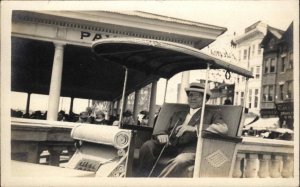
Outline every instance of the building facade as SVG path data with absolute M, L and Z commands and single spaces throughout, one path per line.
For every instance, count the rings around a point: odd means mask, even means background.
M 294 98 L 293 89 L 293 69 L 294 65 L 293 56 L 293 22 L 285 32 L 271 27 L 269 27 L 266 35 L 261 44 L 264 49 L 263 62 L 262 88 L 261 101 L 261 109 L 260 113 L 262 117 L 280 117 L 280 126 L 288 128 L 293 129 L 293 102 Z
M 293 78 L 294 70 L 294 60 L 293 56 L 294 52 L 293 45 L 293 22 L 284 33 L 278 43 L 279 52 L 278 50 L 277 73 L 275 96 L 275 103 L 278 114 L 281 120 L 281 126 L 286 127 L 292 129 L 294 128 L 294 111 L 293 107 L 294 103 L 294 82 Z
M 262 72 L 263 50 L 260 46 L 260 44 L 266 34 L 267 30 L 267 25 L 259 21 L 245 29 L 245 33 L 241 35 L 234 38 L 234 42 L 236 43 L 237 57 L 238 58 L 237 63 L 241 66 L 247 69 L 252 72 L 254 77 L 253 79 L 249 79 L 248 83 L 246 83 L 246 78 L 239 76 L 237 76 L 235 87 L 234 100 L 234 105 L 244 105 L 245 102 L 247 108 L 249 108 L 249 112 L 256 113 L 254 114 L 259 114 L 260 110 L 260 102 L 261 86 Z M 246 85 L 248 88 L 248 92 L 246 95 L 245 91 Z
M 266 35 L 262 41 L 261 46 L 264 50 L 263 54 L 262 77 L 262 82 L 261 103 L 261 109 L 260 111 L 261 117 L 276 117 L 277 115 L 275 104 L 276 96 L 277 98 L 276 91 L 276 84 L 278 68 L 278 62 L 279 60 L 278 55 L 279 51 L 279 47 L 277 44 L 280 39 L 281 39 L 283 32 L 283 31 L 268 26 Z
M 232 105 L 234 100 L 234 92 L 235 84 L 231 84 L 221 83 L 215 82 L 215 86 L 212 90 L 211 88 L 212 96 L 210 97 L 210 101 L 209 99 L 208 104 L 219 105 Z

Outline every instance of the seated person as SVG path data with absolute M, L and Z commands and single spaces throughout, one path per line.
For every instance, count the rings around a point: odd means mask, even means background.
M 38 110 L 39 111 L 36 111 L 32 114 L 31 114 L 29 118 L 32 119 L 43 119 L 43 117 L 42 112 Z
M 88 113 L 84 111 L 85 112 L 81 112 L 79 115 L 79 118 L 77 122 L 78 123 L 90 123 L 88 120 Z
M 30 116 L 31 115 L 27 112 L 21 117 L 25 118 L 29 118 Z
M 126 110 L 123 114 L 122 124 L 127 125 L 134 125 L 136 124 L 133 118 L 132 112 L 130 110 Z
M 232 105 L 232 101 L 230 99 L 226 99 L 224 102 L 224 105 Z
M 90 123 L 94 123 L 95 117 L 93 115 L 93 109 L 91 107 L 87 107 L 86 110 L 86 111 L 88 114 L 88 122 Z
M 86 107 L 86 111 L 88 114 L 88 116 L 91 116 L 93 112 L 93 109 L 90 107 Z
M 108 122 L 105 118 L 105 116 L 104 112 L 103 112 L 100 110 L 96 112 L 96 116 L 93 122 L 92 121 L 93 124 L 106 125 L 108 124 Z
M 152 139 L 145 142 L 140 149 L 139 160 L 139 168 L 138 172 L 141 177 L 147 177 L 164 145 L 167 145 L 166 149 L 166 153 L 171 153 L 174 158 L 168 161 L 167 165 L 159 175 L 159 177 L 181 177 L 186 168 L 193 165 L 195 161 L 195 156 L 197 141 L 197 129 L 200 123 L 201 109 L 205 86 L 199 83 L 191 83 L 189 87 L 185 89 L 188 97 L 189 111 L 182 111 L 174 113 L 170 120 L 169 129 L 152 135 Z M 203 124 L 210 124 L 206 130 L 214 133 L 227 134 L 228 128 L 224 122 L 220 113 L 214 111 L 206 110 L 205 112 Z M 206 102 L 212 94 L 207 90 Z M 169 135 L 173 128 L 175 130 L 173 134 L 170 138 Z
M 65 113 L 62 109 L 61 111 L 59 111 L 57 119 L 57 121 L 66 121 Z
M 125 110 L 127 111 L 123 112 L 123 116 L 121 124 L 125 126 L 129 126 L 136 125 L 136 124 L 133 118 L 132 112 L 129 110 Z M 113 126 L 118 126 L 120 125 L 119 120 L 115 120 L 112 125 Z
M 141 113 L 140 111 L 137 117 L 138 117 L 138 120 L 137 125 L 147 126 L 149 118 L 149 112 L 145 111 L 141 111 Z
M 114 125 L 112 124 L 119 119 L 119 117 L 117 113 L 117 110 L 115 109 L 114 108 L 111 115 L 109 115 L 109 117 L 108 124 L 110 125 Z
M 277 139 L 284 140 L 292 140 L 292 135 L 290 133 L 286 132 L 281 134 L 280 134 Z
M 149 115 L 145 115 L 142 119 L 141 124 L 141 126 L 148 126 L 149 119 Z

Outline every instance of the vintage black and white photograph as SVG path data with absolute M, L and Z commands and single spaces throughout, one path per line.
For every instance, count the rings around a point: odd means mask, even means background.
M 194 1 L 3 1 L 1 5 L 1 186 L 175 186 L 299 186 L 299 2 L 295 0 L 241 1 Z

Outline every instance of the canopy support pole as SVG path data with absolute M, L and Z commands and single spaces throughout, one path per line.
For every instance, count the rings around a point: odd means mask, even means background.
M 197 128 L 197 134 L 198 138 L 196 151 L 195 158 L 195 162 L 194 169 L 193 178 L 197 178 L 200 177 L 200 168 L 202 152 L 202 148 L 203 142 L 202 133 L 204 117 L 205 107 L 207 90 L 208 88 L 208 81 L 209 77 L 210 65 L 211 64 L 207 63 L 206 77 L 204 94 L 203 99 L 201 111 L 200 123 L 198 127 Z
M 124 84 L 123 87 L 122 100 L 121 98 L 122 102 L 121 105 L 121 109 L 119 119 L 119 129 L 121 126 L 122 121 L 123 117 L 123 114 L 125 106 L 125 95 L 127 82 L 128 76 L 128 68 L 124 66 L 125 70 Z
M 240 124 L 240 128 L 238 130 L 238 135 L 241 135 L 242 133 L 244 123 L 245 119 L 245 117 L 246 105 L 247 101 L 248 97 L 247 99 L 248 93 L 248 82 L 249 78 L 246 78 L 245 88 L 244 101 L 242 104 L 243 106 L 242 114 L 242 118 Z
M 157 86 L 157 82 L 156 80 L 152 82 L 151 93 L 150 103 L 149 112 L 149 117 L 148 126 L 153 127 L 155 111 L 156 100 Z
M 165 87 L 164 96 L 163 103 L 167 102 L 166 101 L 166 97 L 168 84 L 169 78 L 168 80 L 167 78 Z
M 243 110 L 244 113 L 246 106 L 247 102 L 248 90 L 248 79 L 250 78 L 246 78 L 245 88 L 244 101 L 243 105 L 244 109 L 243 107 L 244 112 Z
M 26 106 L 26 114 L 29 114 L 30 106 L 31 93 L 29 92 L 28 92 Z
M 74 97 L 72 95 L 70 103 L 69 115 L 73 113 L 73 107 L 74 101 Z

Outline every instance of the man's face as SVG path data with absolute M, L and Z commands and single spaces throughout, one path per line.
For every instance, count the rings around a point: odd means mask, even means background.
M 199 92 L 191 91 L 190 92 L 189 91 L 187 95 L 188 97 L 188 103 L 190 107 L 190 108 L 195 109 L 201 107 L 203 100 L 203 94 Z
M 104 118 L 103 114 L 97 114 L 96 117 L 98 119 L 104 119 Z

